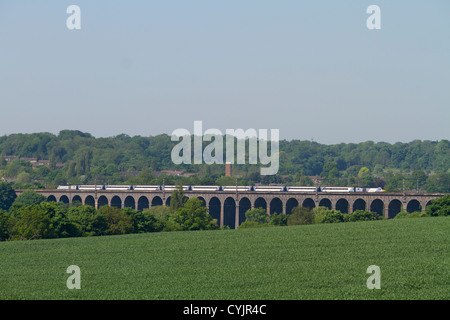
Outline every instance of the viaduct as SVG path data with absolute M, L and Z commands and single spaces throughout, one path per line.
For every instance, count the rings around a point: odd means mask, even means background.
M 281 191 L 266 192 L 248 191 L 183 191 L 186 198 L 198 197 L 206 207 L 208 207 L 210 215 L 215 218 L 220 226 L 228 226 L 236 229 L 245 219 L 245 214 L 247 210 L 260 207 L 266 209 L 269 214 L 277 213 L 290 214 L 294 207 L 301 206 L 312 208 L 322 206 L 334 210 L 338 210 L 344 213 L 350 213 L 356 210 L 367 210 L 378 213 L 386 218 L 392 218 L 402 211 L 412 212 L 417 211 L 425 212 L 425 208 L 432 200 L 440 197 L 445 194 L 409 193 L 390 193 L 382 192 L 378 193 L 366 192 L 357 193 L 353 192 L 303 192 Z M 43 189 L 34 191 L 46 197 L 47 201 L 53 201 L 67 203 L 79 202 L 85 205 L 90 205 L 96 208 L 106 205 L 121 208 L 128 207 L 133 209 L 142 210 L 150 207 L 162 205 L 170 205 L 170 192 L 162 190 L 141 191 L 131 190 L 75 190 Z M 17 190 L 17 195 L 24 191 Z

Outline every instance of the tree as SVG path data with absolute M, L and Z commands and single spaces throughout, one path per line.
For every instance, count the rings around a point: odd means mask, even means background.
M 17 196 L 15 192 L 10 185 L 6 182 L 1 181 L 3 182 L 0 182 L 0 209 L 7 211 L 11 206 L 15 200 Z
M 98 210 L 100 215 L 104 218 L 107 227 L 106 234 L 115 235 L 120 234 L 124 234 L 129 233 L 133 231 L 133 223 L 132 218 L 119 208 L 107 206 L 103 206 Z
M 45 214 L 41 208 L 37 205 L 33 205 L 28 207 L 24 207 L 15 212 L 14 216 L 10 217 L 10 230 L 9 234 L 12 239 L 21 240 L 30 240 L 34 239 L 45 238 L 48 236 L 50 229 L 50 219 Z
M 158 232 L 163 230 L 163 224 L 160 220 L 164 218 L 164 214 L 170 212 L 169 208 L 165 206 L 156 206 L 142 211 L 134 210 L 130 208 L 121 209 L 125 212 L 130 216 L 133 222 L 134 228 L 134 232 L 139 233 Z M 161 208 L 165 208 L 165 213 L 160 209 Z M 151 209 L 158 209 L 158 213 L 157 211 Z
M 323 168 L 321 175 L 322 177 L 327 178 L 331 180 L 334 180 L 338 178 L 339 176 L 339 172 L 337 164 L 334 162 L 326 162 Z
M 261 224 L 268 223 L 269 221 L 269 216 L 266 209 L 262 208 L 253 208 L 255 209 L 250 209 L 245 212 L 246 221 L 259 223 Z
M 181 184 L 174 190 L 173 190 L 171 195 L 170 202 L 170 207 L 172 211 L 172 212 L 176 212 L 179 208 L 183 207 L 183 206 L 185 202 L 186 201 L 184 197 L 183 188 Z
M 374 212 L 367 211 L 363 210 L 357 210 L 353 212 L 343 215 L 343 221 L 345 222 L 366 221 L 377 220 L 381 220 L 384 218 L 383 217 Z
M 328 210 L 328 211 L 321 221 L 323 223 L 337 223 L 344 222 L 344 214 L 342 214 L 342 212 L 334 210 Z
M 320 207 L 317 207 L 313 208 L 314 219 L 314 223 L 317 224 L 322 223 L 322 222 L 324 218 L 330 210 L 326 207 L 318 206 Z
M 84 174 L 90 171 L 91 167 L 91 161 L 93 156 L 93 152 L 91 148 L 87 147 L 83 147 L 78 150 L 75 156 L 77 174 L 80 175 Z
M 34 204 L 38 204 L 37 205 L 46 200 L 45 196 L 42 195 L 37 193 L 36 192 L 31 190 L 28 190 L 17 196 L 13 204 L 14 205 L 29 206 Z
M 445 196 L 432 200 L 431 204 L 427 206 L 426 207 L 426 211 L 427 215 L 432 216 L 446 216 L 450 215 L 450 195 L 445 195 Z
M 27 172 L 23 171 L 18 174 L 16 181 L 17 184 L 29 184 L 31 181 L 31 175 Z
M 270 225 L 281 226 L 286 226 L 287 224 L 287 215 L 282 213 L 275 213 L 271 215 L 269 223 Z
M 3 241 L 9 238 L 9 233 L 8 229 L 9 223 L 10 214 L 5 211 L 0 209 L 0 241 Z
M 361 186 L 368 187 L 372 187 L 374 183 L 374 181 L 373 177 L 370 172 L 370 169 L 366 167 L 363 167 L 359 170 L 358 175 L 358 180 Z
M 306 207 L 301 207 L 299 206 L 292 209 L 292 213 L 289 216 L 287 220 L 287 225 L 289 226 L 296 225 L 300 225 L 313 224 L 314 222 L 314 216 L 313 211 Z
M 201 200 L 197 198 L 191 198 L 185 203 L 183 207 L 179 208 L 175 213 L 170 214 L 169 219 L 174 222 L 180 226 L 182 230 L 214 230 L 218 229 L 217 221 L 210 216 L 207 212 L 207 208 L 203 206 L 203 204 Z
M 397 173 L 395 174 L 391 172 L 387 172 L 384 177 L 385 185 L 384 187 L 387 192 L 401 192 L 403 187 L 403 181 L 404 177 L 401 173 Z
M 158 205 L 160 206 L 155 206 L 148 208 L 144 209 L 143 212 L 146 213 L 153 215 L 158 219 L 164 219 L 171 211 L 170 207 L 163 205 Z
M 51 238 L 56 238 L 75 237 L 80 235 L 77 228 L 75 224 L 70 221 L 67 216 L 67 206 L 60 202 L 47 202 L 45 201 L 40 203 L 40 207 L 43 211 L 46 216 L 50 219 L 50 229 L 48 237 Z
M 83 205 L 76 207 L 71 207 L 68 209 L 67 216 L 70 222 L 76 226 L 78 236 L 93 236 L 102 235 L 106 233 L 107 227 L 106 221 L 104 216 L 99 214 L 97 210 L 91 206 L 87 205 Z
M 216 180 L 215 184 L 221 186 L 234 186 L 236 183 L 236 178 L 229 176 L 222 176 Z
M 428 177 L 426 190 L 427 192 L 438 193 L 450 193 L 450 174 L 442 172 L 440 172 L 436 174 Z
M 407 190 L 411 190 L 422 189 L 425 184 L 426 184 L 427 176 L 423 170 L 415 170 L 411 175 L 410 179 L 407 182 Z

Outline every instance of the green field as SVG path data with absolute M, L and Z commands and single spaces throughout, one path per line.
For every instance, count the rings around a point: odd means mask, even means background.
M 155 233 L 100 237 L 6 242 L 0 242 L 0 299 L 223 299 L 450 299 L 449 243 L 450 219 L 446 217 L 408 219 L 252 229 Z M 69 290 L 66 286 L 67 275 L 66 270 L 69 265 L 78 265 L 81 270 L 81 290 Z M 365 284 L 369 276 L 366 272 L 368 265 L 378 265 L 381 270 L 381 290 L 369 290 Z

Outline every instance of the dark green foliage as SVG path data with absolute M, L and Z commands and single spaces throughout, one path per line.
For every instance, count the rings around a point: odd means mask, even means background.
M 279 226 L 286 226 L 287 224 L 287 220 L 288 216 L 286 214 L 280 213 L 275 213 L 271 215 L 269 223 L 270 225 Z
M 212 230 L 219 229 L 217 221 L 208 214 L 208 210 L 199 198 L 191 198 L 174 212 L 168 206 L 158 206 L 147 209 L 142 212 L 128 208 L 121 209 L 113 207 L 104 206 L 97 210 L 91 206 L 85 205 L 70 206 L 66 204 L 53 202 L 43 202 L 26 206 L 19 204 L 12 206 L 8 212 L 0 209 L 0 240 L 28 240 L 37 239 L 94 236 L 167 231 Z M 246 211 L 246 221 L 238 228 L 256 228 L 274 226 L 287 226 L 310 224 L 333 223 L 378 220 L 383 220 L 383 217 L 374 212 L 360 210 L 347 214 L 324 207 L 318 207 L 311 210 L 304 207 L 295 207 L 290 215 L 276 213 L 270 216 L 267 213 L 266 209 L 258 208 Z M 432 216 L 448 216 L 450 212 L 450 194 L 432 201 L 431 205 L 427 206 L 427 213 L 417 212 L 410 213 L 400 212 L 394 219 Z M 223 229 L 229 229 L 226 225 Z
M 16 134 L 0 137 L 0 155 L 10 155 L 50 160 L 49 168 L 42 166 L 32 167 L 31 163 L 23 160 L 6 161 L 0 157 L 0 169 L 4 177 L 17 177 L 14 189 L 53 187 L 59 184 L 107 184 L 161 184 L 165 178 L 167 184 L 177 184 L 177 178 L 182 185 L 199 184 L 214 184 L 235 185 L 235 178 L 224 176 L 224 165 L 190 164 L 175 165 L 171 159 L 171 152 L 176 143 L 170 140 L 170 136 L 165 134 L 149 137 L 121 135 L 105 138 L 95 138 L 90 134 L 75 130 L 63 130 L 57 136 L 49 133 Z M 280 142 L 280 169 L 277 175 L 269 176 L 260 176 L 259 165 L 233 165 L 233 172 L 239 176 L 238 185 L 247 185 L 255 183 L 272 183 L 298 185 L 314 185 L 308 176 L 321 175 L 325 185 L 355 185 L 367 187 L 383 187 L 388 191 L 402 192 L 403 178 L 407 179 L 405 185 L 406 190 L 417 190 L 431 192 L 450 193 L 450 154 L 449 141 L 416 141 L 392 144 L 381 142 L 344 143 L 333 145 L 323 145 L 315 142 L 295 140 L 288 141 L 284 140 Z M 154 176 L 152 172 L 161 170 L 181 170 L 187 172 L 195 172 L 198 176 Z M 56 164 L 64 164 L 63 168 L 58 168 Z
M 9 222 L 9 237 L 14 240 L 28 240 L 44 238 L 48 238 L 50 234 L 50 219 L 44 212 L 39 205 L 33 205 L 28 207 L 24 207 L 16 211 L 15 214 L 10 217 Z
M 216 221 L 209 215 L 207 211 L 208 209 L 202 205 L 202 201 L 197 198 L 191 198 L 181 207 L 175 212 L 169 215 L 167 221 L 168 222 L 167 229 L 182 230 L 186 231 L 189 230 L 214 230 L 219 228 Z
M 428 177 L 426 185 L 427 192 L 438 193 L 450 193 L 450 174 L 448 173 L 440 172 L 436 174 Z
M 432 201 L 431 204 L 426 207 L 426 211 L 427 215 L 432 216 L 446 216 L 450 215 L 450 195 L 446 195 L 444 196 L 439 198 Z
M 314 222 L 314 215 L 312 210 L 308 208 L 304 207 L 295 207 L 292 211 L 291 215 L 287 218 L 287 224 L 288 226 L 297 225 L 302 225 L 313 224 Z
M 114 207 L 106 206 L 102 206 L 98 211 L 99 214 L 105 221 L 107 229 L 106 228 L 105 234 L 109 235 L 126 234 L 132 232 L 134 227 L 132 218 L 124 211 L 118 208 Z
M 417 211 L 411 213 L 404 211 L 403 211 L 399 213 L 394 217 L 394 219 L 411 218 L 417 218 L 430 216 L 425 213 L 424 213 Z
M 50 202 L 46 201 L 28 206 L 18 204 L 10 208 L 10 212 L 0 210 L 0 240 L 22 240 L 46 238 L 82 237 L 89 236 L 114 235 L 132 233 L 141 233 L 167 231 L 200 230 L 214 230 L 218 229 L 217 221 L 209 215 L 201 200 L 192 197 L 174 212 L 165 206 L 159 206 L 144 210 L 143 212 L 127 208 L 120 209 L 115 207 L 103 206 L 98 210 L 88 205 L 69 205 L 62 203 Z
M 71 222 L 67 216 L 67 211 L 68 209 L 66 204 L 54 202 L 41 202 L 39 206 L 46 216 L 48 216 L 50 220 L 51 226 L 49 234 L 49 238 L 58 238 L 75 237 L 79 235 L 78 230 L 75 224 Z
M 105 218 L 101 215 L 93 207 L 86 205 L 75 207 L 69 208 L 67 212 L 67 216 L 70 222 L 76 226 L 78 236 L 89 236 L 102 235 L 106 234 L 107 224 Z
M 3 241 L 8 239 L 9 237 L 9 223 L 10 215 L 9 213 L 5 211 L 0 209 L 0 241 Z
M 259 223 L 255 221 L 244 221 L 239 227 L 239 229 L 260 228 L 265 227 L 267 227 L 271 225 L 267 223 Z
M 335 223 L 344 222 L 344 214 L 339 211 L 331 210 L 329 210 L 322 219 L 322 223 Z
M 15 200 L 16 196 L 17 197 L 15 192 L 12 188 L 11 185 L 5 182 L 1 181 L 0 184 L 0 209 L 3 210 L 8 211 L 11 206 Z
M 367 211 L 361 210 L 357 210 L 353 212 L 346 214 L 343 215 L 343 221 L 345 222 L 366 221 L 377 220 L 381 220 L 384 218 L 383 217 L 374 212 Z
M 142 211 L 134 210 L 130 208 L 126 208 L 122 209 L 127 215 L 131 217 L 133 225 L 133 229 L 135 233 L 139 233 L 158 232 L 163 230 L 163 224 L 160 219 L 165 215 L 158 215 L 152 212 L 155 211 L 149 209 L 162 208 L 168 208 L 165 206 L 158 206 Z
M 256 208 L 248 210 L 245 214 L 246 218 L 246 221 L 251 222 L 255 222 L 261 224 L 268 223 L 270 218 L 268 214 L 266 209 L 262 208 Z
M 183 207 L 183 206 L 186 201 L 186 200 L 184 197 L 183 189 L 182 185 L 180 185 L 172 192 L 170 202 L 170 207 L 173 212 L 177 211 L 179 208 Z
M 35 204 L 39 204 L 47 199 L 43 196 L 44 195 L 39 194 L 34 191 L 30 190 L 28 190 L 19 195 L 15 200 L 13 204 L 14 205 L 29 206 Z

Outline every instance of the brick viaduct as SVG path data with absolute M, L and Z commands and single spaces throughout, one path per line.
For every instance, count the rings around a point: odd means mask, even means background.
M 311 208 L 321 206 L 347 213 L 357 210 L 367 210 L 375 212 L 387 218 L 393 218 L 401 211 L 413 212 L 418 210 L 423 212 L 431 200 L 441 197 L 445 194 L 407 193 L 354 193 L 302 192 L 281 191 L 277 192 L 236 191 L 184 191 L 184 195 L 188 198 L 196 197 L 203 201 L 204 205 L 208 207 L 210 213 L 218 222 L 220 226 L 227 225 L 231 228 L 237 228 L 245 219 L 245 212 L 250 209 L 261 207 L 267 210 L 268 214 L 279 213 L 290 214 L 293 208 L 297 206 L 302 206 Z M 48 201 L 57 201 L 66 203 L 79 202 L 85 205 L 90 205 L 97 208 L 106 205 L 122 208 L 127 207 L 139 210 L 151 207 L 170 203 L 170 192 L 160 190 L 156 191 L 116 190 L 52 190 L 34 190 L 45 196 Z

